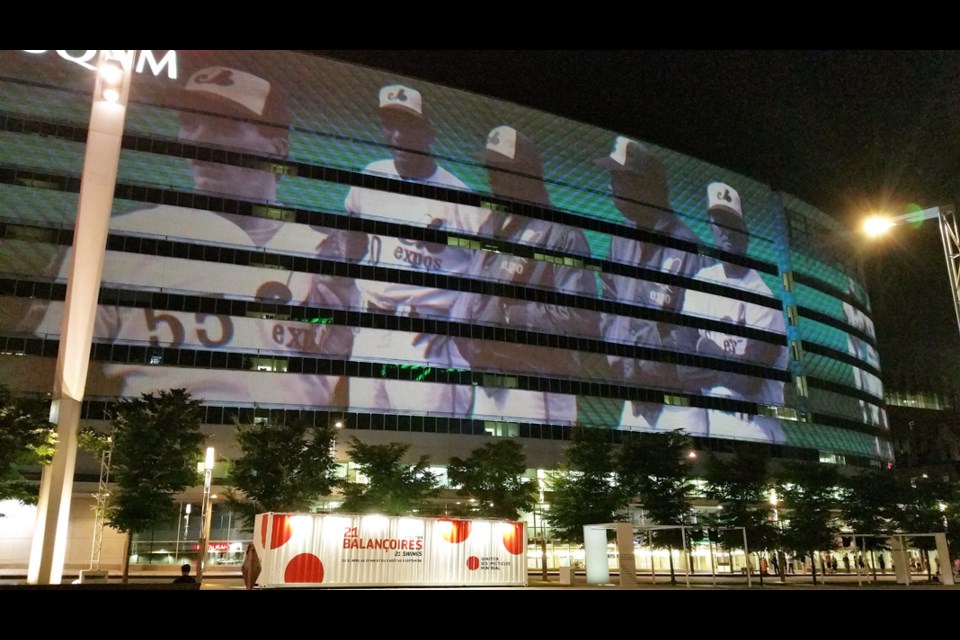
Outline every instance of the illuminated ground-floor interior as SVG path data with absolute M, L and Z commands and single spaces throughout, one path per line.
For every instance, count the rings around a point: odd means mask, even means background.
M 658 576 L 676 574 L 729 576 L 744 575 L 749 565 L 751 574 L 776 575 L 782 566 L 784 575 L 810 575 L 813 568 L 810 559 L 786 553 L 779 555 L 772 550 L 744 552 L 744 548 L 727 548 L 708 540 L 691 542 L 688 551 L 651 547 L 642 527 L 637 527 L 634 550 L 637 574 Z M 72 505 L 70 537 L 64 568 L 65 578 L 89 569 L 99 569 L 118 574 L 122 569 L 126 537 L 109 527 L 102 526 L 95 514 L 95 487 L 81 485 Z M 200 530 L 200 503 L 181 502 L 176 525 L 133 537 L 130 548 L 130 574 L 175 573 L 183 563 L 196 563 Z M 205 571 L 215 574 L 239 573 L 251 535 L 227 508 L 214 507 Z M 26 575 L 36 508 L 9 502 L 0 502 L 0 512 L 5 514 L 4 525 L 0 530 L 0 575 Z M 531 576 L 543 571 L 546 558 L 546 572 L 555 573 L 567 567 L 580 571 L 586 565 L 583 545 L 562 543 L 552 538 L 548 527 L 545 532 L 539 512 L 526 516 L 528 539 L 527 565 Z M 820 552 L 816 560 L 817 575 L 893 575 L 895 568 L 894 556 L 890 551 L 861 553 L 851 547 Z M 910 547 L 905 555 L 912 573 L 921 576 L 936 575 L 940 568 L 940 560 L 936 551 L 927 552 Z M 616 544 L 610 542 L 607 557 L 610 571 L 619 572 L 620 560 Z

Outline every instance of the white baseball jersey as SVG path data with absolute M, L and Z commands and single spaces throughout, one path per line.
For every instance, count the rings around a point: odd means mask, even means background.
M 411 225 L 471 233 L 477 229 L 480 222 L 470 220 L 482 215 L 479 209 L 431 199 L 353 186 L 346 197 L 345 208 L 350 215 L 379 219 Z M 417 242 L 391 236 L 369 234 L 362 263 L 396 267 L 429 273 L 468 274 L 473 260 L 473 252 L 467 249 L 433 243 Z M 451 290 L 387 282 L 370 282 L 361 284 L 361 305 L 367 309 L 398 315 L 446 320 L 459 293 Z M 362 349 L 375 351 L 401 362 L 424 360 L 428 353 L 436 364 L 460 368 L 466 365 L 452 341 L 443 336 L 416 335 L 408 342 L 401 343 L 395 337 L 380 345 L 365 343 Z M 392 158 L 370 163 L 363 172 L 399 180 L 467 190 L 466 184 L 448 171 L 438 166 L 432 175 L 424 179 L 406 180 L 398 175 Z
M 345 208 L 350 215 L 411 225 L 473 234 L 479 227 L 480 209 L 431 199 L 353 186 L 345 198 Z M 410 241 L 395 237 L 369 234 L 361 262 L 369 264 L 400 267 L 429 273 L 468 274 L 473 258 L 472 251 L 458 247 Z M 362 308 L 398 315 L 447 320 L 459 293 L 451 290 L 387 282 L 367 282 L 359 284 Z M 355 344 L 355 356 L 361 359 L 393 360 L 399 364 L 429 362 L 439 366 L 465 368 L 467 364 L 451 338 L 441 335 L 386 333 L 380 341 L 366 340 Z M 351 383 L 351 396 L 356 406 L 384 409 L 401 406 L 405 401 L 400 395 L 407 385 L 396 385 L 397 381 L 354 379 Z M 470 409 L 469 389 L 450 385 L 436 385 L 433 393 L 427 395 L 419 410 L 444 414 L 459 413 Z M 438 165 L 433 175 L 412 182 L 467 190 L 465 183 Z M 392 158 L 369 163 L 363 173 L 402 181 Z
M 349 328 L 318 325 L 303 322 L 240 318 L 224 314 L 180 312 L 158 309 L 100 305 L 94 331 L 98 340 L 167 348 L 229 349 L 251 353 L 304 354 L 345 358 L 349 355 L 353 332 Z M 102 287 L 150 291 L 333 308 L 357 308 L 360 299 L 352 280 L 260 267 L 113 251 L 107 251 L 102 278 Z M 120 215 L 111 220 L 111 231 L 128 235 L 245 249 L 259 247 L 283 253 L 316 256 L 329 237 L 307 226 L 177 207 L 161 206 Z M 204 371 L 203 383 L 195 370 L 169 366 L 161 361 L 158 366 L 104 365 L 100 369 L 124 382 L 116 385 L 119 395 L 135 395 L 151 384 L 156 389 L 183 386 L 206 401 L 253 402 L 258 398 L 249 391 L 259 385 L 238 382 L 252 372 Z M 274 382 L 286 388 L 285 397 L 303 397 L 306 404 L 344 407 L 345 398 L 334 390 L 335 384 L 317 386 L 319 378 L 303 383 L 307 376 L 279 376 Z M 22 329 L 38 334 L 58 333 L 62 303 L 38 301 L 25 316 Z M 71 248 L 57 246 L 46 273 L 56 281 L 66 281 Z
M 786 329 L 785 321 L 781 310 L 695 290 L 687 290 L 682 313 L 743 326 L 784 334 Z M 754 397 L 745 397 L 723 384 L 724 373 L 718 371 L 716 384 L 704 388 L 704 393 L 729 397 L 765 404 L 779 405 L 783 403 L 783 381 L 763 379 L 760 389 Z M 747 355 L 747 346 L 750 339 L 742 336 L 702 329 L 698 331 L 701 337 L 713 343 L 729 357 L 744 360 Z M 756 271 L 751 269 L 741 278 L 737 279 L 737 287 L 770 296 L 772 292 Z M 697 277 L 717 282 L 734 280 L 725 275 L 723 264 L 718 264 L 702 269 Z M 760 364 L 780 369 L 786 368 L 787 354 L 785 347 L 776 350 L 777 357 L 773 361 Z

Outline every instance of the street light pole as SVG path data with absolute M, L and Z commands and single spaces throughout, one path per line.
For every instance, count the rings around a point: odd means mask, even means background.
M 538 477 L 538 502 L 535 508 L 534 517 L 536 521 L 536 510 L 539 509 L 540 531 L 541 561 L 541 577 L 545 583 L 548 579 L 547 555 L 546 524 L 544 516 L 545 505 L 544 494 L 544 481 L 543 477 Z
M 84 396 L 99 291 L 119 162 L 135 50 L 103 50 L 100 54 L 81 177 L 77 212 L 60 333 L 60 339 L 49 421 L 55 423 L 58 441 L 52 461 L 42 469 L 36 519 L 29 561 L 27 583 L 32 584 L 60 584 L 66 553 L 81 409 Z
M 773 522 L 775 530 L 777 547 L 775 551 L 777 562 L 777 571 L 779 582 L 785 582 L 786 568 L 786 557 L 781 551 L 782 543 L 781 539 L 782 531 L 782 525 L 779 518 L 779 496 L 775 487 L 771 487 L 769 491 L 769 502 L 772 508 Z
M 204 485 L 201 509 L 201 535 L 198 546 L 198 554 L 196 572 L 197 581 L 202 582 L 204 568 L 207 551 L 211 523 L 212 511 L 210 507 L 210 498 L 212 475 L 215 453 L 213 447 L 207 447 L 204 465 Z

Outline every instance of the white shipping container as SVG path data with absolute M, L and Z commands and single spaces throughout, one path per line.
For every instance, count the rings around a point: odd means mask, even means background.
M 525 523 L 516 521 L 362 515 L 266 513 L 257 515 L 254 531 L 254 547 L 261 567 L 256 583 L 263 588 L 288 587 L 440 586 L 527 586 L 527 535 Z

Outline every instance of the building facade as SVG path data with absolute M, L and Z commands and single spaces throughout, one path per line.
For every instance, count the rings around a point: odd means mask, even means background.
M 206 406 L 205 431 L 221 457 L 231 457 L 234 424 L 308 417 L 318 423 L 343 422 L 346 433 L 371 442 L 406 442 L 440 466 L 499 436 L 522 439 L 532 468 L 554 468 L 573 425 L 607 429 L 614 443 L 624 431 L 685 430 L 701 449 L 722 450 L 738 439 L 764 443 L 777 458 L 880 466 L 893 460 L 868 297 L 839 223 L 806 203 L 743 175 L 614 132 L 517 105 L 361 66 L 290 51 L 139 52 L 131 91 L 84 404 L 84 420 L 103 423 L 116 399 L 169 388 L 186 388 Z M 52 387 L 93 82 L 92 51 L 3 51 L 0 66 L 0 382 L 21 393 L 48 393 Z M 84 461 L 77 473 L 95 481 L 97 461 Z

